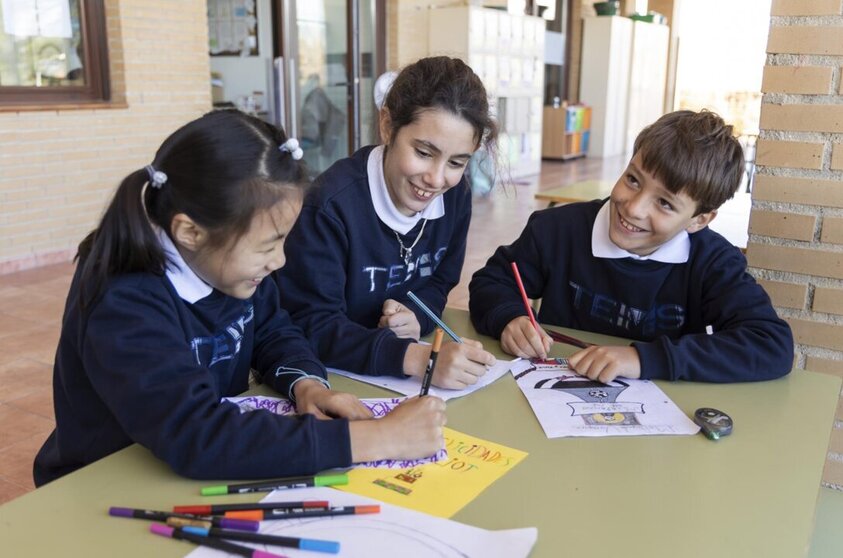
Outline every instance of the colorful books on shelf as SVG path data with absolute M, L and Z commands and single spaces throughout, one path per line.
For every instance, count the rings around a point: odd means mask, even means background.
M 542 156 L 546 158 L 556 158 L 567 159 L 586 155 L 588 151 L 591 121 L 591 107 L 584 104 L 571 104 L 557 108 L 553 107 L 544 107 Z

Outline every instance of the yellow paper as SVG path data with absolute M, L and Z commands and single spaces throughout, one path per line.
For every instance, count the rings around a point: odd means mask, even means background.
M 407 469 L 383 469 L 361 468 L 348 471 L 349 483 L 345 485 L 336 485 L 335 488 L 448 519 L 526 457 L 528 453 L 445 428 L 444 433 L 448 459 Z

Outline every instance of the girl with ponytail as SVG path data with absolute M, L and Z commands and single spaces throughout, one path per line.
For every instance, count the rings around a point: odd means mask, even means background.
M 54 399 L 56 426 L 34 460 L 35 485 L 42 485 L 134 443 L 140 443 L 182 475 L 194 478 L 254 478 L 312 474 L 321 470 L 374 459 L 424 457 L 443 446 L 444 402 L 432 397 L 412 400 L 377 422 L 355 396 L 330 390 L 325 369 L 313 354 L 307 341 L 280 306 L 276 282 L 264 279 L 285 264 L 284 243 L 301 209 L 306 182 L 298 143 L 273 126 L 236 111 L 216 111 L 187 124 L 166 139 L 150 164 L 129 174 L 119 186 L 98 227 L 80 243 L 77 269 L 68 295 L 54 370 Z M 235 404 L 220 400 L 247 390 L 250 373 L 296 403 L 299 417 L 291 418 L 260 410 L 242 415 Z

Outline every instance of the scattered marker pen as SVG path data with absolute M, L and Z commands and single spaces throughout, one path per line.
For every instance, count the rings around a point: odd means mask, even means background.
M 245 531 L 257 532 L 260 524 L 256 521 L 249 521 L 232 518 L 210 517 L 203 517 L 196 515 L 150 510 L 116 507 L 109 507 L 109 515 L 116 517 L 123 517 L 166 522 L 173 519 L 176 519 L 196 525 L 220 527 Z
M 255 492 L 270 492 L 274 490 L 296 488 L 331 486 L 348 484 L 348 475 L 344 473 L 343 474 L 323 475 L 318 475 L 306 477 L 295 477 L 285 478 L 253 483 L 246 483 L 230 485 L 220 485 L 201 488 L 201 495 L 208 496 Z
M 182 531 L 203 536 L 258 543 L 294 548 L 311 551 L 337 554 L 340 550 L 340 542 L 315 539 L 310 539 L 273 535 L 239 532 L 216 528 L 207 529 L 195 527 L 185 527 Z
M 225 512 L 225 518 L 251 520 L 255 521 L 268 520 L 277 520 L 286 519 L 349 515 L 371 514 L 380 512 L 380 505 L 359 505 L 355 506 L 348 506 L 332 507 L 324 509 L 289 509 L 267 510 L 246 510 Z
M 228 511 L 245 510 L 277 509 L 288 508 L 303 508 L 307 509 L 318 508 L 326 508 L 330 507 L 330 502 L 326 500 L 311 500 L 309 501 L 285 502 L 268 502 L 246 503 L 223 504 L 211 505 L 188 505 L 174 506 L 173 512 L 178 513 L 198 515 L 218 515 Z
M 162 536 L 189 541 L 202 546 L 206 546 L 232 554 L 249 558 L 288 558 L 284 556 L 239 545 L 218 539 L 187 532 L 179 528 L 175 528 L 159 524 L 152 524 L 150 527 L 150 532 Z

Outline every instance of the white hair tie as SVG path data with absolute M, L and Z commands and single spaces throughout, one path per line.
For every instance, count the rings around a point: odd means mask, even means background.
M 282 152 L 289 152 L 294 160 L 300 160 L 303 156 L 303 150 L 299 147 L 299 143 L 297 139 L 293 138 L 289 138 L 286 142 L 279 146 L 279 150 Z
M 150 186 L 156 189 L 159 189 L 167 182 L 168 178 L 164 172 L 156 170 L 152 165 L 148 165 L 144 168 L 147 172 L 149 179 L 148 181 Z
M 390 71 L 383 74 L 377 79 L 373 88 L 374 101 L 378 110 L 383 110 L 385 99 L 394 81 L 398 74 L 396 71 Z

